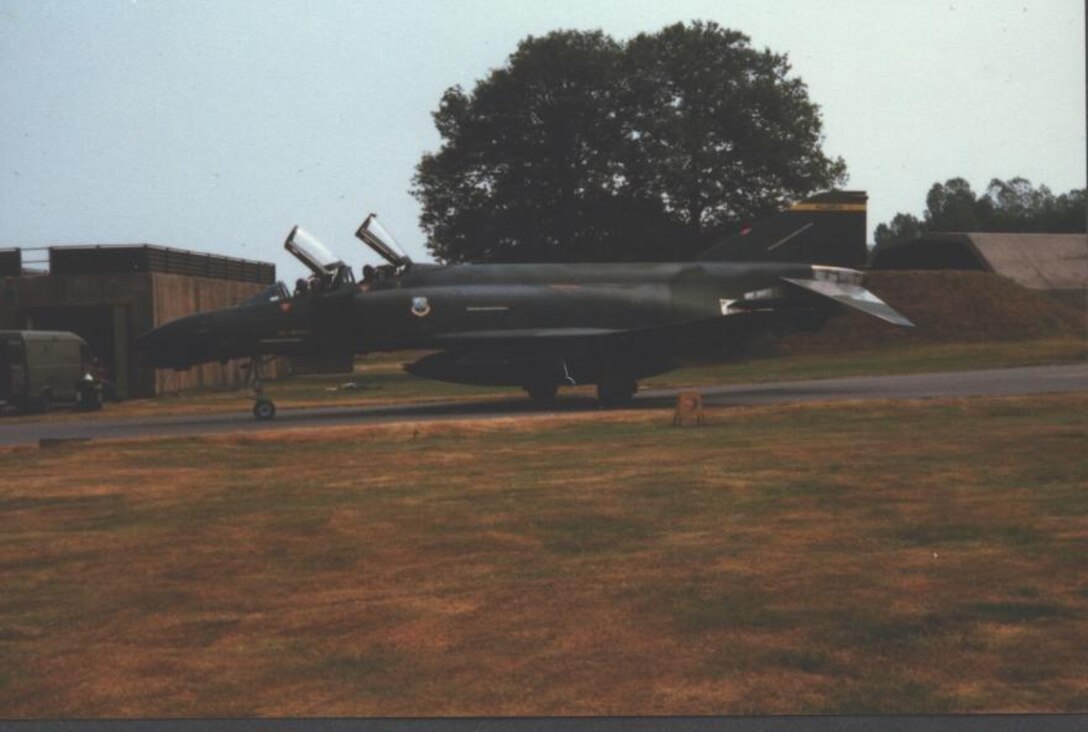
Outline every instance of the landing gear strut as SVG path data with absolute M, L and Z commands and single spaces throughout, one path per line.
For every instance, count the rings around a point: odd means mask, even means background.
M 532 384 L 524 387 L 531 400 L 540 406 L 544 406 L 548 405 L 554 401 L 558 392 L 558 385 L 553 383 L 543 383 L 541 384 Z
M 630 400 L 638 390 L 638 384 L 634 381 L 618 381 L 616 382 L 604 382 L 597 385 L 597 397 L 602 407 L 609 407 L 616 406 Z
M 255 400 L 252 411 L 255 418 L 262 421 L 269 420 L 275 417 L 276 409 L 274 402 L 270 399 L 263 396 L 264 391 L 261 379 L 261 360 L 258 355 L 250 358 L 249 375 L 249 384 L 253 391 Z

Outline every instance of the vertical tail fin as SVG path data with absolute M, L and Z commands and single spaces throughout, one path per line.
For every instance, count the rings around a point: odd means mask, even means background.
M 863 191 L 829 191 L 814 195 L 767 219 L 762 220 L 749 228 L 728 237 L 701 253 L 696 259 L 706 261 L 769 261 L 796 262 L 848 267 L 864 266 L 867 260 L 866 223 L 867 194 Z

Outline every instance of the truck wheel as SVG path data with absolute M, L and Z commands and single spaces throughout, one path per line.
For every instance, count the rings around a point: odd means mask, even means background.
M 254 417 L 258 420 L 271 420 L 276 415 L 276 407 L 270 399 L 263 398 L 256 400 L 252 410 Z
M 37 413 L 45 413 L 49 411 L 51 406 L 51 395 L 48 391 L 44 391 L 35 399 L 30 404 L 30 411 Z
M 97 411 L 102 409 L 103 403 L 102 396 L 100 391 L 92 388 L 82 390 L 78 395 L 78 406 L 81 411 Z

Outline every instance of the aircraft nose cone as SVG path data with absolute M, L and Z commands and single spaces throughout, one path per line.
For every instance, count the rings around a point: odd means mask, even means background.
M 131 342 L 132 348 L 143 353 L 145 363 L 155 368 L 185 368 L 206 359 L 206 352 L 213 346 L 210 330 L 202 325 L 198 318 L 188 317 L 167 323 L 142 334 Z
M 157 328 L 146 332 L 133 339 L 130 344 L 131 348 L 138 351 L 148 351 L 152 349 L 152 345 L 156 339 L 156 333 L 158 329 Z
M 180 350 L 179 337 L 181 333 L 174 323 L 168 323 L 142 334 L 130 343 L 132 348 L 143 353 L 145 364 L 157 368 L 165 368 L 171 366 L 176 359 L 176 352 Z

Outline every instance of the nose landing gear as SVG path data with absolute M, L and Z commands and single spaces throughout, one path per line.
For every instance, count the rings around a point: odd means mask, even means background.
M 275 416 L 276 410 L 274 402 L 265 396 L 261 379 L 261 359 L 258 355 L 250 358 L 248 379 L 250 387 L 253 391 L 255 400 L 252 409 L 253 416 L 260 421 L 272 420 Z
M 255 418 L 262 421 L 273 419 L 276 413 L 276 408 L 274 402 L 268 398 L 258 397 L 255 401 L 252 411 Z

